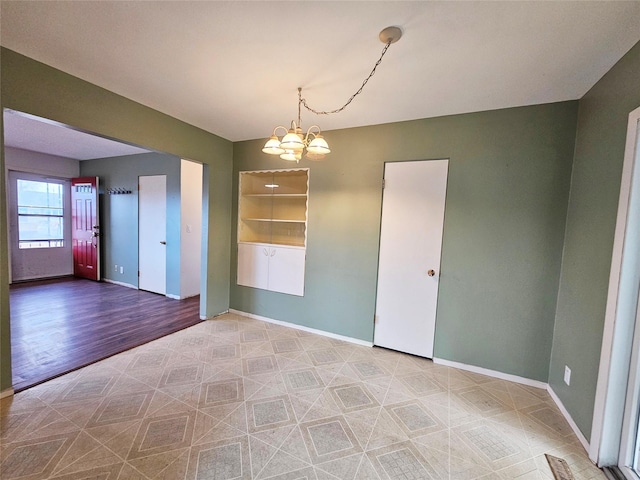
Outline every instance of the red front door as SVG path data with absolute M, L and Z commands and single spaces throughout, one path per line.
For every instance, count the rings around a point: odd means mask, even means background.
M 74 272 L 74 276 L 96 280 L 100 280 L 100 232 L 98 212 L 98 177 L 72 178 L 71 185 L 72 219 L 72 237 Z

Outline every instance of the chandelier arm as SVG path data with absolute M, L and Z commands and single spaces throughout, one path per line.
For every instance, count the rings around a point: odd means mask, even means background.
M 315 125 L 313 125 L 308 128 L 304 137 L 303 143 L 305 144 L 305 147 L 307 147 L 309 143 L 309 139 L 311 135 L 314 138 L 316 138 L 318 134 L 321 134 L 321 130 L 319 126 Z M 312 131 L 314 128 L 317 129 L 317 133 Z
M 342 111 L 353 101 L 355 97 L 361 93 L 364 87 L 372 76 L 374 75 L 384 56 L 393 41 L 392 39 L 389 39 L 384 47 L 380 56 L 369 75 L 363 82 L 359 89 L 351 96 L 343 106 L 334 110 L 326 111 L 318 111 L 310 107 L 301 95 L 301 88 L 298 88 L 299 101 L 298 112 L 298 116 L 300 119 L 300 105 L 302 105 L 309 111 L 318 115 L 326 115 L 338 113 Z
M 281 125 L 279 125 L 274 128 L 273 133 L 272 135 L 275 136 L 278 129 L 283 129 L 285 131 L 285 135 L 288 131 L 289 130 L 285 127 Z

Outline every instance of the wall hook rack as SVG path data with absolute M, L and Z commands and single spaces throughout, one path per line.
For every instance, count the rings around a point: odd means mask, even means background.
M 107 190 L 107 194 L 112 195 L 131 194 L 133 193 L 130 189 L 122 188 L 108 188 Z

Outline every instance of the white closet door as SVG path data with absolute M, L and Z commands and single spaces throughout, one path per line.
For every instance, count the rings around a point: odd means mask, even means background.
M 374 343 L 380 346 L 429 358 L 433 357 L 433 350 L 446 191 L 448 160 L 387 163 L 385 167 L 385 185 L 383 201 Z
M 156 175 L 152 176 L 139 176 L 139 183 L 139 278 L 138 285 L 139 289 L 161 294 L 166 294 L 166 214 L 166 175 Z

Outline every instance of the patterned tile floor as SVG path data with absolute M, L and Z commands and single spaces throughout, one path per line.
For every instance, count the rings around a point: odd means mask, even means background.
M 382 349 L 363 347 L 229 313 L 27 390 L 1 402 L 0 473 L 1 479 L 98 479 L 102 480 L 187 479 L 373 480 L 420 479 L 553 479 L 543 454 L 548 453 L 567 459 L 576 479 L 605 478 L 590 462 L 575 436 L 545 391 L 434 364 L 430 361 Z

